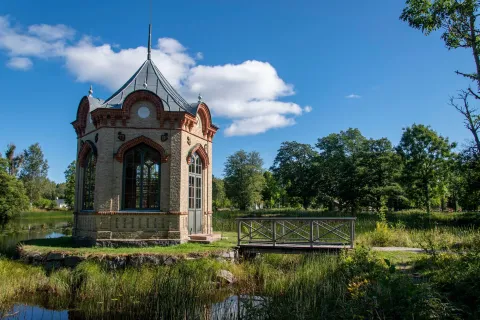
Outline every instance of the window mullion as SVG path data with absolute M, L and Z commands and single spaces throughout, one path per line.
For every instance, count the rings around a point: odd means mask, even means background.
M 140 202 L 139 209 L 143 209 L 143 178 L 144 160 L 144 153 L 142 150 L 140 160 Z

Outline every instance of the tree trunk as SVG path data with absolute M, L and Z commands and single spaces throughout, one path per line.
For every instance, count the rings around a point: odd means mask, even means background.
M 308 197 L 304 197 L 302 198 L 303 202 L 302 200 L 304 210 L 307 210 L 309 206 L 309 201 Z
M 480 93 L 480 60 L 477 48 L 477 36 L 475 30 L 475 22 L 476 18 L 474 14 L 472 14 L 469 19 L 470 25 L 470 37 L 471 43 L 474 59 L 476 65 L 477 77 L 477 84 L 478 90 Z
M 428 183 L 425 183 L 425 191 L 426 205 L 426 209 L 428 214 L 430 214 L 430 192 L 429 188 Z

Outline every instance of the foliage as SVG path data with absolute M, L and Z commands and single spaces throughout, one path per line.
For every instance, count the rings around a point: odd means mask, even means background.
M 405 166 L 403 173 L 403 182 L 411 199 L 415 199 L 419 204 L 423 204 L 428 212 L 430 212 L 432 194 L 437 186 L 444 181 L 445 172 L 448 168 L 449 161 L 452 156 L 452 150 L 455 146 L 455 143 L 450 144 L 447 138 L 440 136 L 428 126 L 414 124 L 404 130 L 401 140 L 397 148 L 398 152 L 401 156 Z
M 243 150 L 240 150 L 227 158 L 224 171 L 225 175 L 224 181 L 226 194 L 228 198 L 242 210 L 248 208 L 254 204 L 260 202 L 261 198 L 261 192 L 264 185 L 263 168 L 262 170 L 263 162 L 258 152 L 255 151 L 248 153 Z
M 29 205 L 25 190 L 22 183 L 15 177 L 11 175 L 7 174 L 7 172 L 0 170 L 0 222 L 4 222 L 8 219 L 18 214 L 22 211 L 27 209 Z
M 293 141 L 291 142 L 283 142 L 278 152 L 271 169 L 277 180 L 286 190 L 290 197 L 297 197 L 301 198 L 304 210 L 308 208 L 316 194 L 313 178 L 314 160 L 317 154 L 310 145 Z
M 6 159 L 8 162 L 8 173 L 13 176 L 16 176 L 20 167 L 22 166 L 24 159 L 24 158 L 23 154 L 17 155 L 15 155 L 16 146 L 12 143 L 7 146 L 7 148 L 5 152 Z
M 72 161 L 67 168 L 64 173 L 65 177 L 65 189 L 64 194 L 65 198 L 65 202 L 70 209 L 74 208 L 75 190 L 75 182 L 76 162 Z
M 24 183 L 25 187 L 27 191 L 27 195 L 32 203 L 37 201 L 42 195 L 45 185 L 48 181 L 47 179 L 48 169 L 49 168 L 47 160 L 44 159 L 43 153 L 39 144 L 35 143 L 25 150 L 23 155 L 24 159 L 22 169 L 20 173 L 20 178 Z
M 280 186 L 277 180 L 270 171 L 265 171 L 264 173 L 265 185 L 262 191 L 262 198 L 267 208 L 272 208 L 278 205 L 280 205 L 280 201 L 286 196 L 286 190 Z
M 225 189 L 224 180 L 213 176 L 212 183 L 212 197 L 213 205 L 214 209 L 222 208 L 226 208 L 230 206 L 230 204 L 229 200 L 226 196 Z

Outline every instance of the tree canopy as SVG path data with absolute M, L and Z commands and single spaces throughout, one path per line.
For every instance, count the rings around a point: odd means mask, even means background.
M 262 170 L 263 162 L 258 152 L 253 151 L 248 153 L 243 150 L 240 150 L 227 158 L 224 171 L 225 179 L 224 179 L 226 195 L 242 210 L 244 210 L 261 201 L 261 193 L 264 184 L 263 169 Z

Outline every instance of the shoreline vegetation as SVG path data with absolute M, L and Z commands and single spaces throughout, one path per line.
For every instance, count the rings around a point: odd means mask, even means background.
M 44 254 L 63 250 L 89 256 L 141 254 L 154 254 L 187 257 L 172 264 L 157 266 L 153 265 L 129 266 L 112 269 L 105 260 L 82 261 L 74 268 L 43 268 L 0 257 L 0 315 L 9 314 L 16 303 L 36 304 L 54 310 L 72 310 L 83 318 L 114 317 L 228 319 L 237 318 L 238 312 L 251 319 L 315 319 L 362 318 L 366 319 L 435 318 L 478 318 L 480 314 L 480 256 L 479 239 L 480 213 L 427 213 L 417 210 L 386 213 L 384 217 L 376 213 L 358 213 L 357 218 L 357 240 L 355 250 L 338 254 L 291 255 L 269 254 L 233 263 L 209 254 L 236 246 L 236 217 L 256 215 L 270 216 L 326 216 L 345 215 L 338 212 L 306 211 L 278 209 L 249 212 L 224 211 L 215 213 L 214 230 L 221 233 L 225 239 L 208 245 L 191 243 L 169 247 L 123 248 L 74 248 L 69 237 L 54 239 L 32 240 L 21 248 Z M 374 252 L 369 248 L 380 244 L 391 245 L 397 243 L 423 248 L 426 253 L 398 252 Z M 235 283 L 229 284 L 218 275 L 226 271 L 233 275 Z M 188 254 L 206 254 L 200 259 L 188 259 Z

